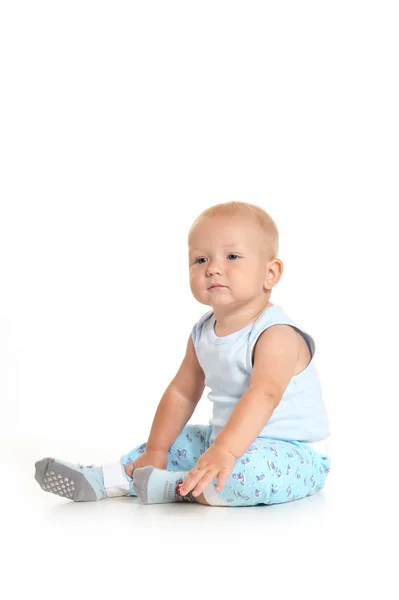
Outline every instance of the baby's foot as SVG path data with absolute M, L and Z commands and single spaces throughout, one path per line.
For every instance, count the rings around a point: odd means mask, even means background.
M 35 463 L 35 478 L 44 491 L 50 492 L 75 501 L 93 501 L 102 499 L 107 497 L 105 489 L 102 468 L 94 465 L 84 466 L 80 464 L 76 465 L 71 463 L 52 458 L 47 457 Z
M 163 503 L 186 501 L 198 503 L 198 499 L 194 498 L 191 492 L 183 497 L 180 493 L 180 487 L 187 475 L 187 471 L 173 471 L 163 470 L 150 466 L 138 468 L 134 470 L 133 488 L 142 503 L 146 504 Z

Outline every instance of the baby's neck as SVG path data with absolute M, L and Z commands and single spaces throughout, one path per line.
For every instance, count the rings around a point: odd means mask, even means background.
M 213 309 L 215 320 L 215 327 L 214 325 L 215 334 L 220 337 L 225 336 L 240 330 L 241 329 L 254 322 L 263 311 L 274 305 L 269 301 L 259 306 L 253 306 L 244 308 L 231 314 L 217 307 Z

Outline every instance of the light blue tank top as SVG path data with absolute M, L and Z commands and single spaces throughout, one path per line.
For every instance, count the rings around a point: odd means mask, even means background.
M 237 403 L 248 388 L 252 369 L 252 357 L 255 344 L 261 333 L 272 325 L 285 324 L 293 326 L 305 339 L 311 354 L 311 361 L 301 373 L 292 377 L 280 401 L 259 437 L 269 437 L 278 439 L 311 442 L 327 438 L 330 434 L 328 417 L 322 396 L 321 386 L 314 362 L 315 350 L 315 343 L 312 337 L 296 325 L 291 318 L 287 316 L 281 306 L 275 305 L 264 310 L 254 322 L 238 331 L 223 337 L 217 337 L 214 330 L 215 318 L 212 310 L 203 315 L 192 329 L 192 338 L 197 357 L 205 375 L 205 385 L 211 389 L 207 396 L 213 404 L 213 415 L 209 423 L 212 427 L 211 440 L 212 443 L 227 422 Z

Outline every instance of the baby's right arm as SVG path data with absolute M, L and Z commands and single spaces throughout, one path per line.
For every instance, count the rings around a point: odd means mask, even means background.
M 176 375 L 168 386 L 161 399 L 154 417 L 149 437 L 146 446 L 146 451 L 161 452 L 167 453 L 169 449 L 191 417 L 201 397 L 205 387 L 205 375 L 198 361 L 190 332 L 185 356 Z

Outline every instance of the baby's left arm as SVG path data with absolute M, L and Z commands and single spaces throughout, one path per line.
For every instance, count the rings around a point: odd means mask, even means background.
M 214 444 L 228 451 L 237 458 L 243 455 L 264 428 L 281 399 L 290 381 L 294 374 L 298 355 L 298 343 L 296 331 L 290 325 L 273 325 L 264 331 L 259 337 L 255 345 L 253 367 L 248 390 L 243 394 L 226 424 L 215 440 Z

